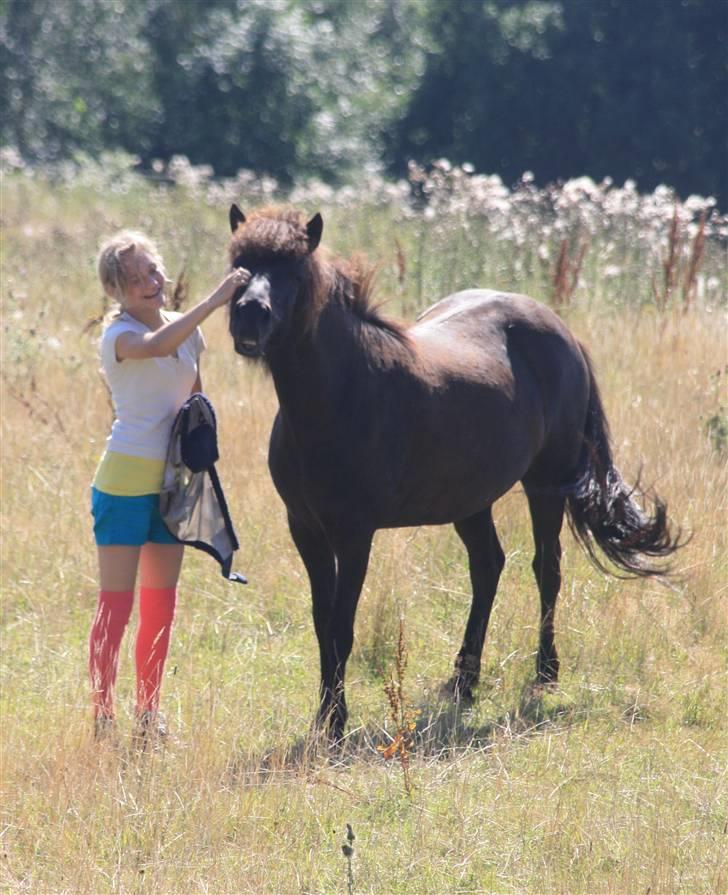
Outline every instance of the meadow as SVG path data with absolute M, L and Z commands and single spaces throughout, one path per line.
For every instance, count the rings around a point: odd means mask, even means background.
M 541 191 L 526 177 L 514 188 L 442 163 L 429 173 L 412 168 L 408 184 L 371 181 L 358 190 L 302 184 L 288 198 L 325 219 L 324 242 L 341 253 L 362 250 L 379 265 L 378 290 L 388 313 L 408 319 L 446 292 L 475 284 L 528 293 L 554 305 L 592 352 L 613 434 L 616 461 L 626 478 L 654 486 L 668 503 L 675 524 L 691 535 L 668 582 L 619 580 L 594 570 L 565 528 L 564 585 L 556 612 L 561 687 L 545 694 L 533 689 L 538 612 L 528 515 L 518 487 L 496 505 L 495 518 L 507 559 L 486 643 L 480 688 L 473 707 L 456 707 L 439 695 L 461 641 L 470 599 L 465 552 L 451 527 L 379 532 L 359 610 L 347 684 L 350 717 L 342 750 L 329 754 L 310 733 L 317 701 L 318 663 L 307 581 L 266 468 L 267 438 L 277 403 L 270 378 L 234 354 L 222 312 L 206 322 L 202 377 L 219 417 L 220 471 L 241 544 L 236 566 L 251 579 L 246 588 L 223 581 L 210 558 L 188 551 L 162 698 L 174 737 L 163 751 L 140 755 L 131 744 L 133 630 L 124 642 L 118 690 L 121 736 L 116 745 L 93 742 L 86 673 L 87 639 L 97 597 L 88 490 L 112 417 L 95 350 L 102 304 L 93 263 L 100 237 L 126 225 L 154 235 L 173 275 L 185 267 L 190 297 L 204 296 L 224 270 L 228 203 L 250 206 L 279 198 L 277 184 L 244 173 L 223 183 L 177 159 L 154 183 L 132 174 L 124 158 L 43 175 L 6 159 L 2 193 L 2 575 L 0 889 L 14 893 L 219 893 L 442 895 L 533 893 L 718 893 L 728 891 L 728 396 L 727 392 L 728 224 L 706 199 L 677 200 L 666 187 L 644 197 L 633 186 L 579 180 Z M 394 719 L 387 692 L 399 657 L 401 716 Z M 401 756 L 383 751 L 409 723 L 415 726 Z

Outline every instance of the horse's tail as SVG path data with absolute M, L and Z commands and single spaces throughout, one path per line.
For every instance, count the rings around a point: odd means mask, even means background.
M 649 561 L 668 557 L 684 544 L 679 531 L 673 533 L 668 522 L 666 503 L 653 493 L 649 494 L 639 488 L 639 482 L 629 489 L 614 465 L 611 452 L 609 428 L 590 359 L 582 346 L 582 350 L 589 371 L 590 395 L 583 437 L 583 446 L 576 483 L 567 495 L 566 511 L 572 532 L 597 567 L 606 572 L 622 577 L 604 564 L 596 550 L 597 546 L 609 560 L 628 577 L 669 574 L 669 565 Z M 633 498 L 639 496 L 641 505 L 652 504 L 651 511 L 640 506 Z

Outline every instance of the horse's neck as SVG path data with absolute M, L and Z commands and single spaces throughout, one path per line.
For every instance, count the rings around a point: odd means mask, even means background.
M 387 387 L 387 367 L 392 367 L 397 353 L 406 351 L 391 335 L 362 319 L 346 307 L 333 306 L 325 308 L 312 332 L 287 345 L 271 360 L 270 366 L 282 411 L 289 419 L 307 427 L 314 425 L 335 427 L 342 420 L 343 410 L 366 395 L 368 400 L 376 400 L 378 389 Z

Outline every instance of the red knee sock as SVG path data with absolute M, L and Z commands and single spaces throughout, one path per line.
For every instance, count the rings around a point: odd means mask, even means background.
M 162 675 L 167 654 L 176 601 L 176 588 L 151 588 L 142 586 L 140 590 L 139 612 L 140 618 L 136 644 L 137 698 L 137 713 L 140 714 L 146 710 L 157 711 Z
M 117 673 L 120 644 L 133 607 L 133 591 L 115 591 L 101 590 L 99 593 L 97 611 L 90 633 L 89 644 L 89 670 L 92 688 L 92 695 L 95 715 L 114 717 L 113 692 Z

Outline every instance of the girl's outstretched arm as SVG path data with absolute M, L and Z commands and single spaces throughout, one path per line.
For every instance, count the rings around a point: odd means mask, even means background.
M 213 292 L 206 298 L 174 320 L 164 324 L 157 330 L 144 334 L 125 332 L 119 335 L 115 343 L 116 360 L 162 357 L 171 355 L 213 311 L 229 302 L 237 290 L 247 285 L 251 274 L 243 268 L 237 268 L 228 273 Z

